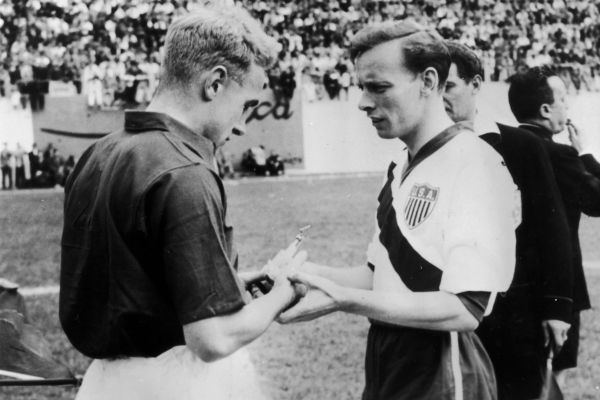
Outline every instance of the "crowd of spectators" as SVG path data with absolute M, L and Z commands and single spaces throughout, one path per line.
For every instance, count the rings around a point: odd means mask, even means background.
M 58 185 L 63 186 L 68 176 L 75 166 L 75 156 L 63 157 L 51 142 L 44 151 L 39 151 L 36 144 L 34 143 L 31 150 L 27 151 L 22 147 L 20 143 L 16 144 L 15 148 L 10 148 L 8 143 L 4 143 L 0 153 L 0 162 L 2 177 L 2 190 L 53 187 Z
M 278 65 L 269 73 L 270 83 L 278 100 L 289 101 L 298 87 L 302 87 L 304 96 L 310 101 L 328 97 L 332 99 L 347 99 L 348 88 L 353 84 L 353 67 L 346 50 L 353 34 L 368 22 L 409 18 L 436 29 L 445 37 L 455 39 L 476 49 L 485 62 L 488 80 L 505 80 L 519 69 L 542 64 L 554 64 L 572 90 L 600 90 L 600 0 L 392 0 L 388 1 L 320 0 L 274 0 L 260 1 L 234 1 L 247 8 L 281 44 Z M 0 0 L 0 96 L 10 96 L 15 107 L 26 107 L 29 103 L 33 110 L 43 109 L 49 81 L 70 82 L 77 92 L 87 94 L 89 107 L 135 106 L 146 104 L 157 86 L 161 48 L 167 27 L 172 19 L 192 10 L 205 0 L 155 0 L 151 2 L 140 0 Z

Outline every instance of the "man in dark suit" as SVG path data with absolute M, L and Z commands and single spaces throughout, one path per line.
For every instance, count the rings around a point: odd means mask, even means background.
M 568 123 L 567 114 L 568 107 L 566 101 L 567 92 L 564 82 L 548 67 L 537 67 L 514 77 L 509 90 L 509 102 L 511 109 L 517 120 L 521 123 L 520 128 L 529 131 L 541 139 L 548 152 L 563 201 L 570 230 L 569 240 L 573 250 L 572 258 L 573 272 L 573 314 L 567 340 L 562 350 L 554 359 L 554 371 L 562 371 L 576 366 L 579 340 L 579 312 L 591 308 L 584 274 L 578 233 L 580 217 L 582 212 L 590 216 L 600 216 L 600 165 L 581 143 L 585 143 L 585 136 L 581 135 L 575 127 Z M 568 128 L 573 147 L 553 142 L 552 136 L 564 130 Z
M 567 222 L 550 161 L 542 141 L 527 131 L 491 122 L 485 123 L 477 112 L 476 102 L 484 75 L 482 65 L 475 53 L 465 46 L 452 42 L 447 42 L 452 62 L 446 86 L 444 99 L 447 112 L 454 121 L 469 121 L 473 123 L 475 132 L 494 147 L 503 157 L 510 172 L 521 193 L 522 221 L 516 232 L 517 244 L 515 275 L 509 291 L 497 298 L 492 314 L 480 324 L 477 332 L 490 356 L 496 372 L 500 400 L 527 400 L 539 397 L 542 388 L 547 356 L 546 346 L 551 340 L 558 348 L 564 342 L 569 326 L 572 303 L 571 247 L 569 242 Z

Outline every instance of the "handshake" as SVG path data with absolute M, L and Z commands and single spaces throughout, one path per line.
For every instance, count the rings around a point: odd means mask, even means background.
M 282 250 L 260 270 L 238 273 L 246 286 L 246 290 L 251 293 L 253 298 L 262 297 L 278 287 L 284 287 L 288 290 L 293 290 L 292 299 L 279 315 L 277 322 L 284 323 L 307 321 L 337 310 L 339 305 L 340 292 L 337 285 L 327 279 L 313 274 L 317 273 L 318 265 L 306 261 L 307 255 L 306 251 L 297 251 L 304 237 L 304 233 L 310 226 L 300 228 L 300 232 L 295 239 L 286 249 Z

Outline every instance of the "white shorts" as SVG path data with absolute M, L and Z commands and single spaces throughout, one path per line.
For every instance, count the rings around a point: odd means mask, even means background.
M 264 400 L 268 399 L 261 391 L 257 375 L 251 362 L 247 350 L 243 349 L 224 359 L 210 363 L 204 362 L 185 346 L 177 346 L 155 358 L 145 358 L 137 357 L 114 360 L 94 360 L 87 370 L 81 387 L 75 400 L 173 400 L 209 399 L 214 400 Z

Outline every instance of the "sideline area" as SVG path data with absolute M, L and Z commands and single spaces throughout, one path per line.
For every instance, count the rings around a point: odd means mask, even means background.
M 391 159 L 401 152 L 404 147 L 402 143 L 398 141 L 380 139 L 370 122 L 357 107 L 361 93 L 356 87 L 351 87 L 349 101 L 324 99 L 310 103 L 306 101 L 302 101 L 302 116 L 304 159 L 304 169 L 288 168 L 288 175 L 317 174 L 329 174 L 384 171 Z M 31 109 L 13 109 L 8 99 L 0 98 L 0 143 L 7 143 L 13 149 L 18 141 L 28 151 L 34 141 Z M 600 92 L 582 92 L 577 95 L 569 95 L 570 107 L 569 114 L 575 125 L 594 136 L 594 153 L 600 156 L 600 112 Z M 507 97 L 508 85 L 496 82 L 485 83 L 481 95 L 480 112 L 486 118 L 511 125 L 517 124 L 509 108 Z M 568 143 L 568 138 L 565 132 L 556 137 L 559 142 Z M 302 90 L 297 90 L 299 96 Z
M 23 287 L 19 288 L 19 292 L 25 297 L 34 297 L 41 296 L 54 295 L 59 293 L 59 285 L 48 285 L 50 286 L 27 287 Z M 584 261 L 584 267 L 586 276 L 600 276 L 600 259 L 595 261 Z

